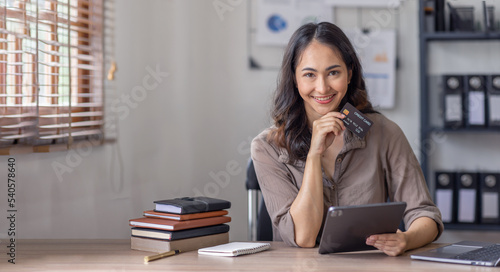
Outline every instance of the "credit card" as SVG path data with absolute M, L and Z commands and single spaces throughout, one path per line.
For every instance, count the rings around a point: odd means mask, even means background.
M 362 113 L 349 103 L 346 103 L 340 112 L 346 116 L 342 120 L 347 128 L 349 130 L 360 138 L 363 138 L 371 127 L 373 122 Z

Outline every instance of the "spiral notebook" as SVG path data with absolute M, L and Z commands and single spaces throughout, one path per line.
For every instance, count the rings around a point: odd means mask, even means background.
M 206 255 L 219 256 L 236 256 L 255 253 L 263 251 L 268 249 L 271 247 L 270 243 L 245 242 L 244 242 L 233 242 L 215 246 L 198 249 L 198 254 Z

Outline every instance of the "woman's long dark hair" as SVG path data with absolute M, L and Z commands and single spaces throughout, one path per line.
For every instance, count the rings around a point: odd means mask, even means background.
M 362 72 L 361 64 L 353 47 L 349 40 L 342 30 L 332 23 L 324 22 L 317 24 L 311 23 L 301 26 L 292 36 L 285 50 L 274 100 L 274 104 L 271 115 L 274 121 L 275 129 L 269 134 L 268 139 L 275 142 L 278 146 L 284 148 L 288 151 L 289 159 L 289 163 L 293 163 L 298 160 L 306 160 L 312 136 L 308 126 L 307 116 L 305 110 L 304 103 L 295 84 L 295 70 L 301 56 L 307 46 L 314 40 L 329 46 L 340 53 L 347 69 L 352 71 L 352 75 L 348 89 L 337 110 L 340 110 L 346 102 L 350 103 L 363 113 L 376 113 L 368 99 Z

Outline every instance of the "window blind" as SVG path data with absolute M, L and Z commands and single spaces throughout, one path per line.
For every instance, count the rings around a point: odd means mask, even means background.
M 103 139 L 104 129 L 104 51 L 104 40 L 105 0 L 0 0 L 0 147 L 11 147 L 17 145 L 36 146 L 61 143 L 71 145 L 75 140 L 96 138 Z

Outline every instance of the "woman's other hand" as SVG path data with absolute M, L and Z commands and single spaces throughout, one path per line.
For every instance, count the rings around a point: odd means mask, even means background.
M 407 242 L 405 233 L 399 230 L 395 233 L 389 234 L 383 234 L 373 235 L 369 236 L 366 240 L 366 244 L 373 246 L 378 249 L 382 251 L 386 254 L 390 256 L 398 256 L 406 251 Z

